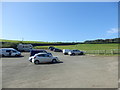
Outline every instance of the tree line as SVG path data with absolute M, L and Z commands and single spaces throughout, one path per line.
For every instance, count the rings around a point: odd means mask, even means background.
M 85 44 L 100 44 L 113 43 L 120 43 L 120 38 L 115 38 L 111 39 L 101 39 L 93 40 L 89 40 L 82 42 Z

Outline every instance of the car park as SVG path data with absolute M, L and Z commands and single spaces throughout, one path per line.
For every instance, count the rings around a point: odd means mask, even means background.
M 68 52 L 72 50 L 67 49 L 63 49 L 63 53 L 64 55 L 68 55 Z
M 67 53 L 70 55 L 84 55 L 84 52 L 79 50 L 72 50 Z
M 29 61 L 32 62 L 32 59 L 35 54 L 40 53 L 46 53 L 50 55 L 53 55 L 45 50 L 39 49 L 32 49 L 30 52 L 30 54 Z
M 32 59 L 32 62 L 35 64 L 43 63 L 47 63 L 50 62 L 55 63 L 59 61 L 58 57 L 54 57 L 51 55 L 47 53 L 37 53 L 39 54 L 35 54 Z
M 57 48 L 54 48 L 53 51 L 56 52 L 62 52 L 62 50 Z
M 0 51 L 0 56 L 21 56 L 21 52 L 20 52 L 13 48 L 1 48 Z

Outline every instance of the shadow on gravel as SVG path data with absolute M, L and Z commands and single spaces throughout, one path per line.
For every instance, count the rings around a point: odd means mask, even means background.
M 22 56 L 8 56 L 0 57 L 1 58 L 21 58 L 25 56 L 20 55 Z
M 52 63 L 41 63 L 36 65 L 47 65 L 58 64 L 63 63 L 63 61 L 58 61 L 60 62 Z
M 85 56 L 85 54 L 83 55 L 68 55 L 71 56 Z

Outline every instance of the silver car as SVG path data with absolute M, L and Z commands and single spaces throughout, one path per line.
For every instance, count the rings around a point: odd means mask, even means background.
M 58 57 L 54 57 L 51 55 L 47 53 L 37 53 L 39 54 L 35 54 L 32 58 L 32 62 L 35 64 L 44 63 L 52 62 L 53 63 L 59 62 L 59 61 Z

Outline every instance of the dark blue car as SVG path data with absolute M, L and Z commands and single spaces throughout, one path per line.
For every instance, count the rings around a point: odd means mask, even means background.
M 62 52 L 62 50 L 57 48 L 54 48 L 53 51 L 56 52 Z

